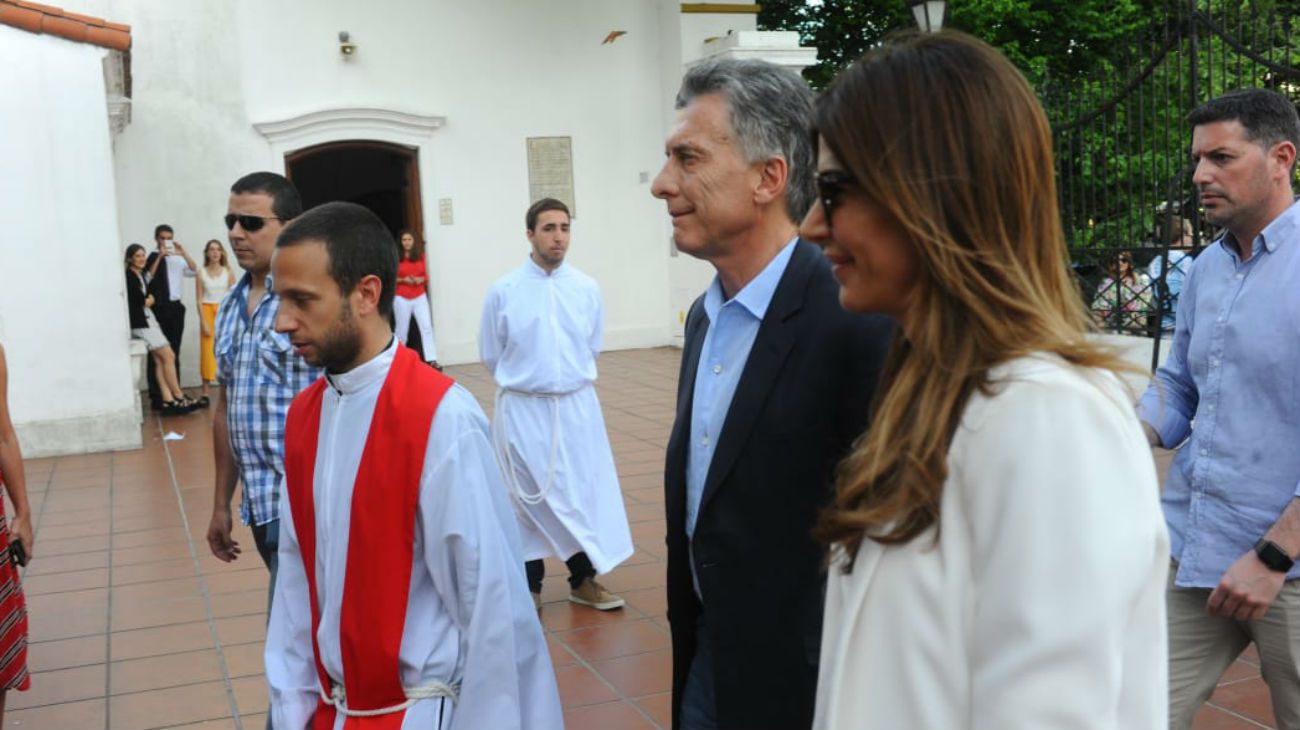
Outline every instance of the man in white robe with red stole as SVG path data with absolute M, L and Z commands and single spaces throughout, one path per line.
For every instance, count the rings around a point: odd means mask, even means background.
M 479 342 L 481 360 L 499 384 L 493 421 L 494 445 L 519 516 L 529 589 L 540 609 L 545 556 L 565 559 L 569 572 L 569 601 L 601 610 L 619 609 L 626 603 L 595 580 L 631 556 L 634 550 L 614 461 L 594 384 L 603 326 L 601 294 L 595 281 L 564 261 L 570 241 L 570 214 L 563 202 L 545 197 L 532 205 L 525 215 L 526 231 L 532 250 L 524 265 L 497 281 L 489 292 L 482 315 Z
M 295 398 L 286 423 L 286 472 L 279 553 L 280 567 L 265 653 L 273 726 L 279 730 L 549 730 L 564 727 L 556 683 L 542 631 L 526 590 L 517 530 L 491 446 L 486 418 L 472 396 L 394 340 L 387 318 L 395 288 L 398 248 L 382 222 L 364 207 L 332 202 L 302 214 L 280 235 L 271 269 L 281 304 L 276 324 L 306 361 L 326 369 L 326 375 Z

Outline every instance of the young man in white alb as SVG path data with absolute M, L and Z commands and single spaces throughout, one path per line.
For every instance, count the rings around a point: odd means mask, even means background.
M 555 556 L 565 560 L 569 571 L 570 601 L 605 611 L 622 607 L 625 601 L 594 580 L 631 556 L 633 546 L 600 404 L 594 386 L 603 325 L 601 294 L 595 281 L 564 261 L 570 242 L 570 214 L 563 202 L 545 197 L 532 205 L 526 215 L 527 236 L 532 248 L 526 263 L 493 284 L 484 307 L 479 338 L 480 357 L 498 384 L 493 426 L 494 443 L 520 519 L 528 580 L 535 604 L 540 608 L 544 556 Z

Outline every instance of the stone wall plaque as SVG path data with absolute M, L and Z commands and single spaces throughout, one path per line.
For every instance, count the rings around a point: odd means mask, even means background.
M 573 171 L 571 137 L 527 137 L 527 150 L 530 203 L 548 197 L 557 199 L 569 206 L 571 218 L 576 218 L 576 206 L 574 196 Z

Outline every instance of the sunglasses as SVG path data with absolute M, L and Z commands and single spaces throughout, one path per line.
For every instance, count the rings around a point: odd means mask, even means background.
M 266 217 L 246 215 L 227 214 L 223 219 L 228 230 L 232 230 L 237 222 L 246 232 L 255 232 L 263 228 L 267 220 L 284 220 L 275 216 Z
M 818 196 L 823 208 L 828 227 L 831 225 L 832 213 L 845 188 L 857 184 L 856 180 L 849 172 L 842 170 L 826 170 L 817 173 L 815 181 Z

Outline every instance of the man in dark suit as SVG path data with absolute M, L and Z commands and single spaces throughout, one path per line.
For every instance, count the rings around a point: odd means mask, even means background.
M 146 289 L 154 298 L 153 314 L 164 336 L 168 341 L 175 356 L 178 383 L 180 380 L 180 349 L 183 335 L 186 309 L 181 298 L 183 278 L 196 276 L 196 264 L 179 242 L 174 240 L 174 231 L 169 224 L 161 224 L 155 227 L 154 239 L 158 250 L 150 254 L 145 270 L 151 276 Z M 162 408 L 162 401 L 152 358 L 147 358 L 147 378 L 151 407 L 156 410 Z
M 797 224 L 813 203 L 814 154 L 806 127 L 813 95 L 796 73 L 762 61 L 705 61 L 687 72 L 675 105 L 681 111 L 666 143 L 667 160 L 651 191 L 666 201 L 678 249 L 712 263 L 718 275 L 688 314 L 675 422 L 668 448 L 665 478 L 668 543 L 668 615 L 673 636 L 673 727 L 682 730 L 801 730 L 812 723 L 824 596 L 823 549 L 809 534 L 832 492 L 834 468 L 866 426 L 869 404 L 894 328 L 887 319 L 849 314 L 838 305 L 838 287 L 822 254 L 797 238 Z

